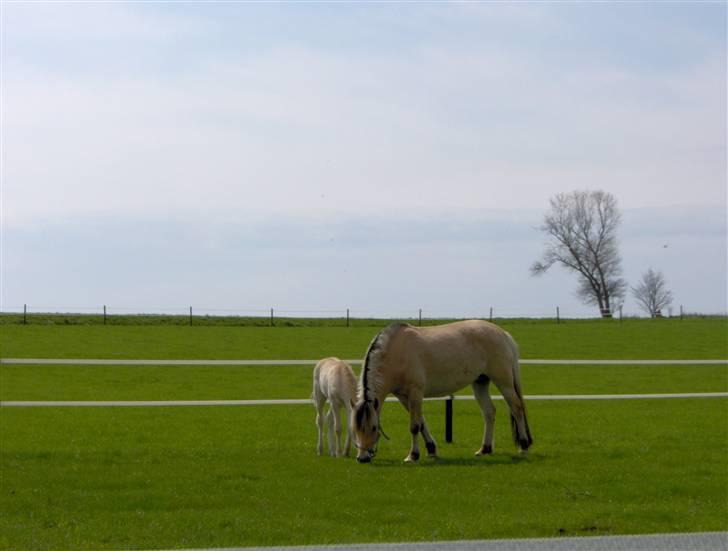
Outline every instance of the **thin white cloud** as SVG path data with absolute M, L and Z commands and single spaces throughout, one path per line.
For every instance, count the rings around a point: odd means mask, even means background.
M 3 232 L 11 236 L 3 264 L 5 303 L 43 291 L 26 266 L 45 272 L 48 236 L 17 247 L 22 231 L 59 234 L 58 250 L 75 251 L 65 260 L 56 258 L 63 273 L 42 300 L 74 295 L 106 302 L 111 283 L 127 304 L 189 301 L 197 282 L 227 274 L 225 283 L 197 297 L 208 306 L 251 303 L 235 299 L 238 288 L 254 289 L 261 306 L 369 305 L 375 295 L 379 309 L 415 308 L 428 296 L 429 308 L 485 308 L 493 296 L 506 298 L 512 311 L 548 298 L 555 304 L 576 304 L 562 273 L 537 281 L 528 277 L 528 264 L 538 256 L 541 239 L 531 228 L 556 192 L 598 188 L 613 192 L 622 208 L 726 205 L 726 38 L 699 17 L 685 20 L 640 8 L 624 23 L 613 6 L 594 7 L 608 19 L 590 18 L 590 6 L 500 5 L 481 4 L 366 7 L 267 5 L 153 7 L 134 4 L 12 5 L 3 20 Z M 666 275 L 678 292 L 706 311 L 713 309 L 705 291 L 725 303 L 725 265 L 713 262 L 725 236 L 669 232 L 685 215 L 677 214 L 667 222 L 648 226 L 675 239 Z M 625 270 L 631 278 L 643 270 L 641 261 L 668 259 L 649 235 L 625 232 Z M 530 213 L 504 224 L 478 225 L 471 220 L 488 209 Z M 102 253 L 108 245 L 114 252 L 96 278 L 79 281 L 91 252 Z M 194 271 L 170 278 L 177 258 L 193 252 L 206 261 Z M 677 260 L 711 272 L 704 289 L 690 290 L 690 269 Z M 345 275 L 317 275 L 323 264 L 344 264 Z M 143 236 L 136 235 L 139 220 L 156 220 L 164 227 L 143 225 Z M 138 272 L 151 265 L 156 279 L 143 281 Z M 413 268 L 421 274 L 415 287 L 406 277 Z M 100 229 L 112 244 L 93 241 Z M 376 230 L 382 224 L 394 237 Z
M 471 52 L 424 52 L 418 60 L 285 49 L 241 61 L 240 66 L 216 64 L 194 77 L 178 76 L 162 82 L 120 79 L 96 80 L 22 80 L 13 74 L 5 86 L 5 198 L 10 222 L 38 215 L 60 215 L 107 210 L 210 209 L 229 207 L 257 210 L 315 209 L 335 206 L 348 211 L 379 208 L 383 202 L 397 208 L 538 207 L 556 190 L 589 187 L 607 188 L 627 206 L 663 205 L 667 203 L 714 204 L 724 196 L 725 160 L 725 118 L 720 116 L 721 74 L 714 63 L 672 78 L 601 74 L 597 69 L 583 74 L 562 73 L 556 83 L 523 58 L 480 58 Z

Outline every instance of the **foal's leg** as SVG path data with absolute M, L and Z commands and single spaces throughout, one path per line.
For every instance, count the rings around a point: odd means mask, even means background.
M 321 455 L 323 451 L 323 436 L 324 414 L 325 398 L 314 389 L 314 405 L 317 412 L 316 419 L 316 423 L 318 431 L 317 450 L 318 455 Z
M 493 450 L 494 430 L 494 426 L 496 410 L 489 393 L 489 388 L 490 380 L 486 378 L 484 381 L 472 383 L 472 387 L 475 398 L 481 409 L 485 423 L 483 440 L 480 449 L 475 453 L 478 455 L 490 454 Z
M 334 456 L 341 456 L 341 437 L 342 431 L 340 415 L 340 404 L 337 402 L 333 402 L 331 410 L 333 413 L 333 428 L 335 433 L 334 440 Z
M 335 449 L 334 426 L 334 418 L 333 405 L 330 403 L 329 409 L 326 416 L 326 420 L 328 431 L 329 455 L 334 456 L 336 455 Z
M 351 444 L 352 440 L 352 421 L 353 411 L 351 407 L 345 404 L 346 424 L 346 436 L 343 455 L 348 457 L 350 453 Z

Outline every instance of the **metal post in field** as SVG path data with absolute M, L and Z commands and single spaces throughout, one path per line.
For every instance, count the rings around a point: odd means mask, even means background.
M 23 323 L 24 325 L 27 324 L 27 304 L 24 304 L 24 308 Z
M 274 310 L 272 307 L 270 310 L 270 326 L 273 327 L 274 325 Z
M 490 307 L 489 320 L 490 321 L 492 322 L 493 318 L 493 309 L 494 308 Z
M 422 324 L 422 310 L 420 307 L 419 311 L 418 320 L 418 325 L 421 326 Z
M 453 402 L 453 396 L 449 396 L 445 402 L 445 439 L 447 443 L 453 443 L 452 434 Z
M 560 311 L 559 306 L 557 306 L 556 311 L 556 318 L 557 324 L 560 324 Z
M 103 324 L 106 325 L 107 323 L 107 312 L 106 305 L 104 305 L 103 308 Z
M 193 319 L 192 308 L 190 305 L 189 310 L 189 325 L 192 326 L 193 324 Z
M 622 323 L 623 315 L 623 309 L 622 305 L 620 305 L 619 310 L 619 319 L 620 323 Z
M 349 308 L 347 308 L 346 313 L 346 326 L 349 327 L 350 325 L 350 315 Z
M 683 320 L 683 307 L 684 306 L 680 305 L 680 320 Z

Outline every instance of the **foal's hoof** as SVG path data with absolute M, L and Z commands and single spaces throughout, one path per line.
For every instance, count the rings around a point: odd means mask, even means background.
M 493 452 L 492 446 L 488 445 L 484 445 L 474 454 L 477 456 L 492 454 Z

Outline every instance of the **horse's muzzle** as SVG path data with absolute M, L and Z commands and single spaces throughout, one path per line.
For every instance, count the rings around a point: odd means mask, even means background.
M 357 462 L 362 463 L 370 463 L 372 459 L 370 455 L 364 455 L 366 456 L 357 457 Z

